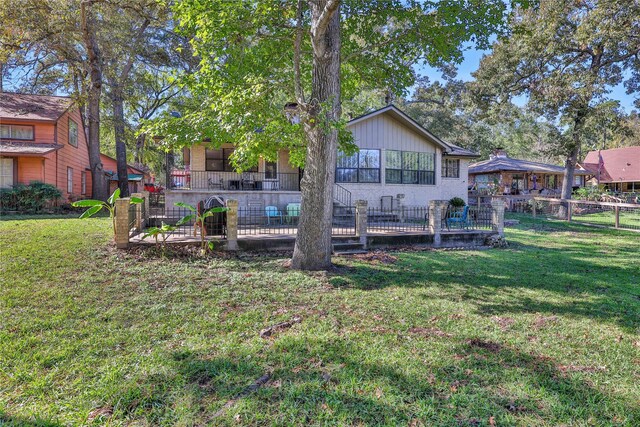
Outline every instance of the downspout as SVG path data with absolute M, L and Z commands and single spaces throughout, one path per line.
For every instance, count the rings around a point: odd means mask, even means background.
M 55 159 L 55 184 L 56 188 L 60 188 L 58 185 L 58 164 L 59 150 L 56 150 Z M 58 132 L 57 125 L 57 120 L 54 125 L 54 142 L 57 146 L 58 138 L 58 137 L 57 130 Z

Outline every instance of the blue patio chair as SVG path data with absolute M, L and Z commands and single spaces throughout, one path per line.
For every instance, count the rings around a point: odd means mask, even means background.
M 450 212 L 446 220 L 447 229 L 450 229 L 452 225 L 458 224 L 461 228 L 465 228 L 469 225 L 468 214 L 469 210 L 469 206 L 464 206 L 463 211 L 454 211 Z
M 265 209 L 265 213 L 267 220 L 267 224 L 271 226 L 271 222 L 272 218 L 274 221 L 276 218 L 281 225 L 283 221 L 283 216 L 282 212 L 280 212 L 276 206 L 266 206 Z
M 297 220 L 300 214 L 300 203 L 289 203 L 286 208 L 286 219 L 287 223 L 291 223 L 294 219 Z

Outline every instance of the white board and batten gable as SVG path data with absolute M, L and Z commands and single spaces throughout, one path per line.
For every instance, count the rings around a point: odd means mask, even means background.
M 395 206 L 426 206 L 430 200 L 448 200 L 455 196 L 467 200 L 468 180 L 468 165 L 470 160 L 478 156 L 474 153 L 441 140 L 393 105 L 383 108 L 349 121 L 347 127 L 353 134 L 355 144 L 362 150 L 379 150 L 379 182 L 343 182 L 340 177 L 340 161 L 337 173 L 337 184 L 352 192 L 352 200 L 365 199 L 371 207 L 381 207 L 381 197 L 393 196 Z M 399 175 L 408 178 L 418 176 L 409 171 L 387 172 L 388 160 L 405 156 L 409 158 L 415 154 L 398 154 L 399 152 L 416 153 L 425 153 L 429 155 L 420 155 L 420 159 L 428 159 L 431 154 L 434 164 L 429 163 L 429 169 L 433 169 L 433 178 L 423 179 L 430 172 L 420 171 L 420 182 L 397 182 Z M 455 159 L 459 165 L 459 177 L 442 177 L 442 158 Z M 365 171 L 364 176 L 376 176 L 374 171 L 369 171 L 369 175 Z M 375 157 L 376 153 L 367 152 Z M 387 154 L 388 150 L 396 153 Z

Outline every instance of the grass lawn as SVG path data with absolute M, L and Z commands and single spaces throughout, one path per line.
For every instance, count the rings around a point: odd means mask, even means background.
M 587 214 L 574 214 L 573 220 L 580 222 L 614 227 L 615 223 L 615 214 L 613 210 Z M 619 214 L 619 223 L 621 228 L 636 229 L 640 229 L 640 207 L 631 211 L 626 211 L 622 210 Z
M 640 425 L 640 234 L 524 219 L 517 228 L 507 229 L 510 249 L 479 251 L 435 251 L 392 253 L 390 259 L 336 259 L 337 271 L 330 274 L 304 274 L 283 268 L 283 258 L 246 256 L 223 259 L 161 259 L 146 253 L 117 251 L 110 245 L 110 220 L 104 219 L 40 219 L 0 222 L 0 425 L 250 425 L 569 426 Z M 262 339 L 260 330 L 300 315 L 302 321 Z M 270 380 L 249 395 L 233 399 L 268 372 Z

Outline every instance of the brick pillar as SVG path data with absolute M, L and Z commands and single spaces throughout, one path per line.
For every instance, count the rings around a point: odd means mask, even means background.
M 125 249 L 128 247 L 129 239 L 129 214 L 130 198 L 121 198 L 116 200 L 115 205 L 115 240 L 117 248 L 121 249 Z
M 359 239 L 359 241 L 365 249 L 367 246 L 367 240 L 368 202 L 365 200 L 357 200 L 355 203 L 355 229 L 356 235 Z
M 238 230 L 238 201 L 233 199 L 227 199 L 226 204 L 228 211 L 226 212 L 227 216 L 227 239 L 226 250 L 235 251 L 239 249 L 237 240 Z
M 143 203 L 141 203 L 136 205 L 136 219 L 135 224 L 136 230 L 141 231 L 144 229 L 145 222 L 144 220 Z M 131 197 L 143 198 L 143 197 L 142 193 L 134 193 L 130 195 L 132 196 Z
M 436 248 L 441 245 L 442 215 L 443 207 L 449 202 L 438 200 L 429 200 L 429 227 L 430 231 L 434 236 L 433 244 Z
M 399 219 L 401 223 L 405 223 L 405 194 L 397 194 L 396 199 L 396 209 L 399 214 Z
M 491 199 L 492 213 L 492 226 L 493 230 L 497 232 L 500 237 L 504 237 L 504 219 L 505 207 L 504 200 L 499 197 L 494 197 Z

